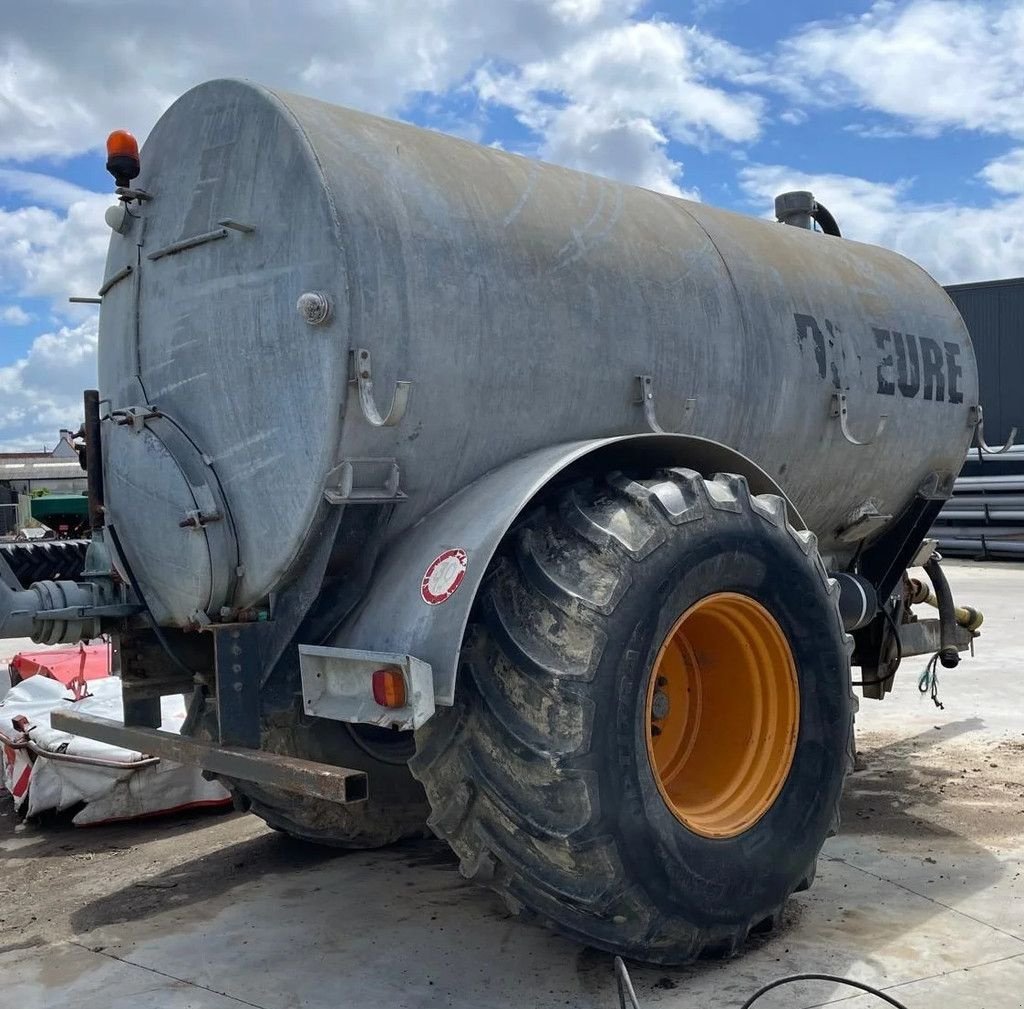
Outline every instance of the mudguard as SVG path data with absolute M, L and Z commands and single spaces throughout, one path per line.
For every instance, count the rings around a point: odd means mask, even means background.
M 332 643 L 334 647 L 413 656 L 431 665 L 436 704 L 453 704 L 459 654 L 469 615 L 484 575 L 502 539 L 526 507 L 554 481 L 576 472 L 608 472 L 625 467 L 684 466 L 709 476 L 719 471 L 745 476 L 752 492 L 778 494 L 786 503 L 791 524 L 797 529 L 806 528 L 799 514 L 776 482 L 752 460 L 723 444 L 695 436 L 672 434 L 639 434 L 554 445 L 530 453 L 485 474 L 448 499 L 409 530 L 383 554 L 360 607 L 347 620 Z

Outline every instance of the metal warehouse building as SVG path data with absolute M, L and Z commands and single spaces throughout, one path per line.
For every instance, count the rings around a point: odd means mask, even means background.
M 1024 436 L 1024 278 L 1018 278 L 949 286 L 945 288 L 966 322 L 977 355 L 980 378 L 980 399 L 984 409 L 985 434 L 989 444 L 1002 445 L 1013 426 Z
M 945 288 L 966 322 L 977 355 L 980 384 L 980 401 L 984 409 L 984 433 L 987 443 L 995 449 L 1004 445 L 1013 429 L 1017 428 L 1017 445 L 1003 454 L 983 454 L 976 449 L 970 452 L 962 474 L 957 481 L 953 499 L 945 505 L 933 532 L 945 554 L 982 558 L 1024 559 L 1024 342 L 1024 278 L 955 285 Z
M 34 452 L 0 453 L 0 536 L 10 535 L 31 522 L 30 500 L 33 494 L 40 492 L 55 494 L 82 494 L 86 489 L 86 479 L 73 444 L 73 436 L 69 430 L 61 430 L 55 448 Z

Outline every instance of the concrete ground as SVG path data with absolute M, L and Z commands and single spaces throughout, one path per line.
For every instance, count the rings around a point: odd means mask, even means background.
M 442 844 L 424 841 L 373 853 L 337 853 L 290 842 L 247 815 L 198 816 L 90 829 L 17 824 L 9 804 L 0 808 L 0 993 L 5 1004 L 30 1007 L 207 1007 L 211 1009 L 362 1006 L 370 1009 L 427 1006 L 612 1009 L 617 1003 L 610 957 L 509 919 L 493 897 L 465 882 Z M 940 676 L 941 710 L 915 688 L 924 659 L 908 659 L 886 702 L 862 701 L 858 743 L 865 766 L 849 782 L 842 830 L 825 848 L 814 888 L 791 899 L 784 927 L 729 962 L 702 962 L 685 969 L 630 967 L 641 1005 L 679 1009 L 738 1005 L 765 981 L 794 972 L 832 972 L 881 986 L 913 1009 L 1020 1009 L 1024 1004 L 1024 687 L 1024 566 L 948 564 L 957 600 L 980 607 L 987 617 L 974 659 Z M 879 1003 L 827 982 L 789 986 L 766 996 L 759 1005 L 809 1007 L 843 1000 L 852 1009 Z

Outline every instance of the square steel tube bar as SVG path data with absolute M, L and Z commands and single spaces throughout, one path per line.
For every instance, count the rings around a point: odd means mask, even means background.
M 182 764 L 195 765 L 230 778 L 251 781 L 344 804 L 365 800 L 368 795 L 368 779 L 365 772 L 263 751 L 238 747 L 213 745 L 157 729 L 124 725 L 114 720 L 66 710 L 51 712 L 51 724 L 53 728 Z

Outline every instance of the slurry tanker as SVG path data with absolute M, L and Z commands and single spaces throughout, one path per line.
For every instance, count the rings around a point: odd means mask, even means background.
M 584 943 L 651 963 L 735 953 L 750 933 L 774 926 L 789 895 L 809 886 L 853 759 L 854 675 L 866 696 L 884 697 L 903 658 L 929 655 L 951 667 L 976 634 L 980 613 L 954 604 L 928 531 L 981 424 L 976 361 L 965 325 L 944 291 L 919 267 L 893 252 L 843 239 L 830 213 L 807 192 L 781 195 L 775 222 L 757 220 L 249 83 L 221 79 L 190 90 L 163 115 L 140 152 L 129 133 L 111 134 L 108 165 L 117 185 L 100 309 L 99 389 L 85 393 L 84 441 L 93 537 L 77 578 L 23 584 L 4 561 L 0 633 L 56 644 L 109 635 L 124 698 L 124 724 L 66 711 L 53 725 L 174 761 L 197 763 L 227 783 L 241 805 L 289 834 L 346 847 L 370 848 L 431 831 L 452 846 L 464 874 L 497 891 L 511 908 Z M 192 699 L 181 735 L 160 729 L 160 696 L 185 693 Z M 931 586 L 906 574 L 923 565 Z M 910 608 L 930 598 L 938 615 Z

